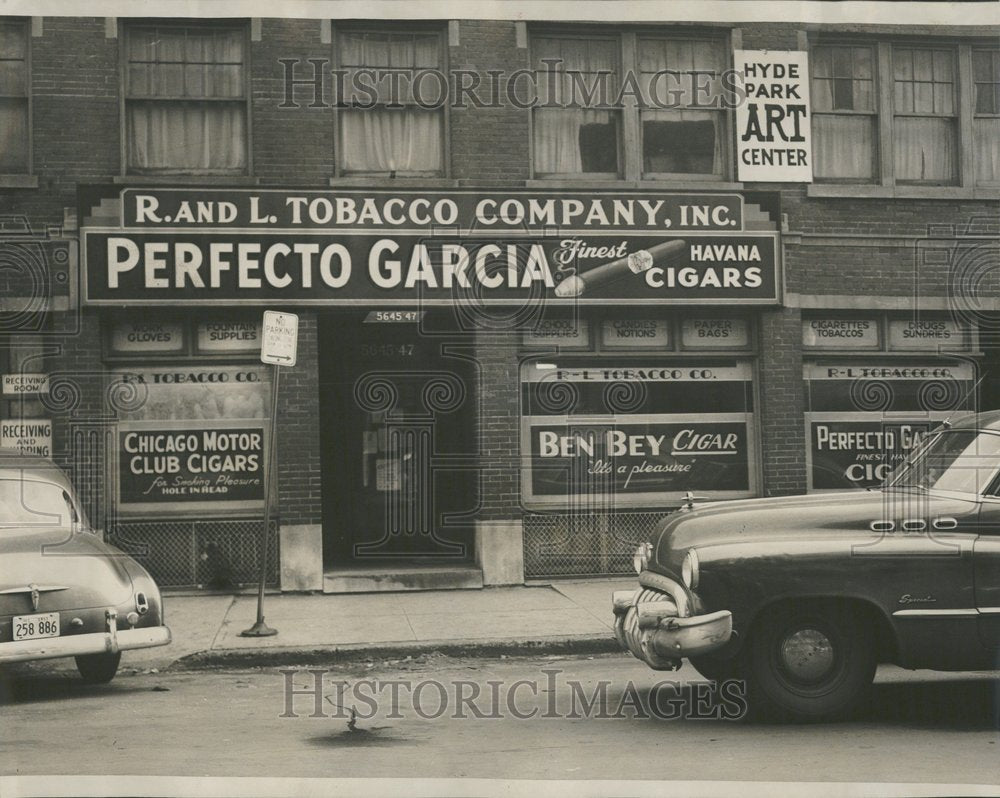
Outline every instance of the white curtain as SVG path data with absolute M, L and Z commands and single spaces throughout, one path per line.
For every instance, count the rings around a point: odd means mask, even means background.
M 1000 118 L 976 118 L 974 124 L 976 179 L 977 184 L 994 184 L 1000 181 Z
M 837 115 L 820 113 L 813 116 L 813 142 L 814 174 L 818 178 L 868 179 L 873 178 L 874 158 L 874 117 L 863 115 Z
M 599 90 L 590 101 L 591 105 L 598 104 L 605 98 L 612 101 L 617 91 L 614 47 L 603 40 L 551 38 L 536 40 L 536 55 L 537 87 L 539 107 L 534 111 L 533 128 L 533 147 L 535 171 L 540 175 L 591 172 L 594 163 L 617 164 L 617 134 L 610 127 L 602 137 L 608 148 L 616 151 L 599 153 L 584 152 L 584 148 L 595 145 L 581 141 L 581 132 L 589 125 L 609 126 L 614 123 L 613 111 L 582 106 L 585 99 L 584 92 L 589 93 L 603 81 L 607 88 L 603 98 Z M 560 63 L 551 67 L 542 60 L 557 59 Z M 551 68 L 559 73 L 550 86 Z M 543 107 L 549 103 L 579 107 Z M 602 78 L 600 73 L 613 73 Z M 613 171 L 618 167 L 608 167 Z
M 894 150 L 895 176 L 898 181 L 917 181 L 950 183 L 955 181 L 957 145 L 953 119 L 936 117 L 898 117 L 894 118 Z
M 242 31 L 180 28 L 130 30 L 128 76 L 128 143 L 130 166 L 143 171 L 243 171 L 247 161 L 246 114 L 244 100 L 244 47 Z
M 346 110 L 342 112 L 343 165 L 346 172 L 440 172 L 442 168 L 441 141 L 441 112 L 403 109 L 372 109 L 368 110 Z
M 358 69 L 392 70 L 402 74 L 395 84 L 399 89 L 399 96 L 391 96 L 393 82 L 386 78 L 378 82 L 368 74 L 363 82 L 377 86 L 377 107 L 369 109 L 345 109 L 342 113 L 343 168 L 348 172 L 368 172 L 439 173 L 443 171 L 442 146 L 442 112 L 437 109 L 426 110 L 412 105 L 413 78 L 420 70 L 440 68 L 440 40 L 437 35 L 405 34 L 347 33 L 340 40 L 340 64 L 348 73 L 344 83 L 348 93 L 344 101 L 371 102 L 371 98 L 360 92 L 351 95 L 352 75 Z M 421 88 L 425 102 L 434 98 L 440 91 L 439 81 L 432 78 L 422 78 Z M 388 103 L 401 103 L 409 107 L 385 108 Z

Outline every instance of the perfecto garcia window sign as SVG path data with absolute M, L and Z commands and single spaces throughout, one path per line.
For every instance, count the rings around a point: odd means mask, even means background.
M 265 303 L 288 300 L 299 304 L 449 304 L 465 301 L 514 304 L 540 300 L 571 304 L 702 303 L 777 304 L 780 282 L 777 231 L 745 230 L 743 199 L 735 194 L 674 194 L 631 192 L 520 192 L 314 191 L 127 188 L 121 191 L 121 227 L 82 229 L 86 301 L 92 305 L 157 304 Z
M 918 362 L 896 361 L 844 361 L 806 363 L 804 367 L 808 411 L 806 415 L 808 482 L 809 490 L 835 490 L 878 486 L 928 431 L 950 416 L 972 409 L 974 370 L 970 361 L 924 358 Z
M 659 502 L 680 501 L 687 490 L 715 498 L 737 498 L 753 495 L 756 489 L 751 371 L 749 362 L 732 360 L 633 361 L 593 356 L 584 360 L 556 364 L 537 360 L 522 365 L 522 492 L 527 505 L 571 508 L 578 502 L 604 501 L 620 506 L 643 506 Z

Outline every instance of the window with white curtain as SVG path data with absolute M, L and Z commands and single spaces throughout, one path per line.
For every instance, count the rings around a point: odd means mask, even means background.
M 27 65 L 27 26 L 22 20 L 1 20 L 0 25 L 0 174 L 26 174 L 29 170 L 29 81 Z
M 893 48 L 893 132 L 894 174 L 897 182 L 950 184 L 956 182 L 958 144 L 955 90 L 956 85 L 954 51 L 948 48 L 938 49 L 898 46 Z
M 821 179 L 870 181 L 874 178 L 876 130 L 875 52 L 872 46 L 818 46 L 812 52 L 811 87 L 810 95 L 813 117 L 814 141 L 813 145 L 814 177 Z
M 246 83 L 247 74 L 246 33 L 243 26 L 191 25 L 129 25 L 126 35 L 125 94 L 126 154 L 128 172 L 140 174 L 245 174 L 248 167 L 248 137 Z
M 978 185 L 997 185 L 1000 181 L 1000 49 L 983 49 L 972 50 L 972 66 L 974 93 L 974 129 L 976 180 Z
M 643 176 L 660 177 L 694 177 L 700 179 L 719 179 L 723 173 L 723 144 L 725 133 L 724 110 L 709 106 L 719 98 L 719 85 L 725 65 L 725 53 L 719 41 L 643 37 L 638 40 L 639 82 L 649 101 L 640 111 L 640 125 Z M 656 102 L 673 107 L 660 110 Z
M 605 37 L 536 36 L 532 42 L 532 57 L 538 106 L 532 110 L 534 174 L 539 177 L 586 175 L 593 177 L 619 177 L 619 148 L 620 110 L 606 107 L 618 92 L 619 52 L 617 39 Z M 591 91 L 594 95 L 590 101 L 584 99 Z
M 338 62 L 343 72 L 344 97 L 338 97 L 340 128 L 339 167 L 342 174 L 402 177 L 441 176 L 445 175 L 444 148 L 444 106 L 436 100 L 441 92 L 440 81 L 433 74 L 443 69 L 443 43 L 439 31 L 366 31 L 344 30 L 338 37 Z

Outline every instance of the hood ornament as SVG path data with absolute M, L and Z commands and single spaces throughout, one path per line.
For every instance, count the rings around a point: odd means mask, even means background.
M 703 501 L 708 499 L 708 497 L 696 495 L 690 490 L 684 495 L 682 508 L 686 510 L 693 510 L 695 501 Z

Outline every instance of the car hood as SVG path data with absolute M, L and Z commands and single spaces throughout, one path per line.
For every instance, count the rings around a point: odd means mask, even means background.
M 127 566 L 128 557 L 94 535 L 61 529 L 45 530 L 25 530 L 1 528 L 0 536 L 0 615 L 53 611 L 61 609 L 117 605 L 128 601 L 132 592 L 132 583 Z M 39 589 L 38 608 L 33 607 L 30 589 L 33 584 Z
M 908 490 L 862 491 L 719 502 L 674 513 L 665 519 L 654 536 L 652 564 L 675 568 L 686 549 L 696 546 L 700 548 L 738 543 L 758 543 L 793 539 L 797 541 L 835 536 L 854 541 L 884 534 L 872 531 L 872 522 L 894 521 L 896 531 L 903 531 L 902 523 L 924 520 L 929 530 L 935 518 L 949 516 L 961 522 L 962 517 L 974 514 L 978 511 L 978 502 L 954 496 Z

